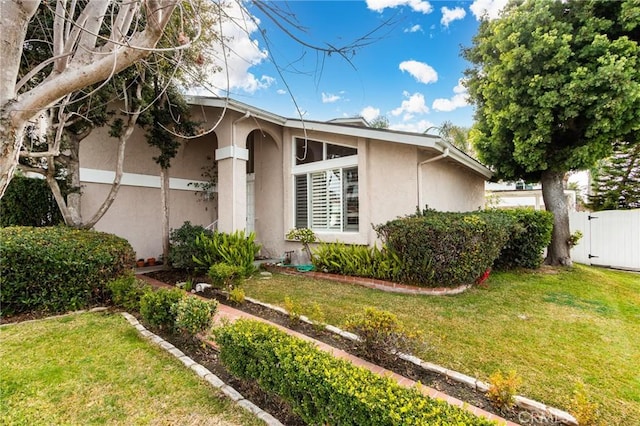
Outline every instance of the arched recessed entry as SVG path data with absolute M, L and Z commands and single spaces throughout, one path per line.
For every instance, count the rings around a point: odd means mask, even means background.
M 267 249 L 282 237 L 282 215 L 283 203 L 282 199 L 283 183 L 283 174 L 281 142 L 273 137 L 271 133 L 260 129 L 255 129 L 248 134 L 245 141 L 248 154 L 248 158 L 246 162 L 246 228 L 247 232 L 254 231 L 263 248 Z

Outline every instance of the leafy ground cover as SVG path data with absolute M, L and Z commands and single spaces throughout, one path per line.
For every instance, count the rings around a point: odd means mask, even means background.
M 2 411 L 0 423 L 7 425 L 74 424 L 115 424 L 258 425 L 263 423 L 231 402 L 196 376 L 176 359 L 145 340 L 118 314 L 83 314 L 0 327 L 0 404 Z
M 461 295 L 442 297 L 414 296 L 388 293 L 345 284 L 276 274 L 269 280 L 252 279 L 243 284 L 248 296 L 276 305 L 284 306 L 284 297 L 288 296 L 301 304 L 303 314 L 311 313 L 314 302 L 320 305 L 329 324 L 341 325 L 347 316 L 368 306 L 374 306 L 394 313 L 407 325 L 416 327 L 424 332 L 429 345 L 419 356 L 424 359 L 484 380 L 497 370 L 515 370 L 524 381 L 518 393 L 567 410 L 574 391 L 582 385 L 589 399 L 598 404 L 605 424 L 616 425 L 640 424 L 640 314 L 640 274 L 606 270 L 579 265 L 570 270 L 543 269 L 537 272 L 493 273 L 486 288 L 477 287 Z

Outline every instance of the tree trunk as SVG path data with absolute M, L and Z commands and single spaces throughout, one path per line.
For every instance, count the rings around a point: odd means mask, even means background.
M 564 172 L 544 171 L 541 177 L 543 199 L 547 210 L 553 213 L 554 217 L 552 236 L 550 244 L 547 250 L 547 256 L 545 260 L 546 265 L 572 266 L 572 261 L 570 255 L 570 247 L 569 243 L 570 233 L 570 229 L 567 200 L 564 194 L 564 189 L 563 182 Z
M 169 207 L 169 190 L 170 192 L 169 172 L 168 168 L 161 168 L 161 198 L 163 218 L 162 219 L 162 235 L 163 257 L 163 269 L 168 270 L 169 268 L 169 235 L 170 231 L 169 224 L 169 216 L 170 212 Z

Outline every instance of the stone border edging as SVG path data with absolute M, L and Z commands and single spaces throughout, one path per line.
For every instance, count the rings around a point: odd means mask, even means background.
M 212 386 L 218 389 L 233 401 L 239 406 L 255 415 L 258 418 L 262 420 L 269 426 L 285 426 L 270 414 L 266 412 L 252 402 L 248 400 L 241 394 L 232 387 L 224 383 L 221 379 L 206 368 L 189 357 L 179 349 L 159 336 L 149 331 L 132 315 L 126 312 L 121 313 L 133 327 L 137 329 L 142 336 L 159 346 L 175 357 L 187 367 L 193 371 Z
M 468 386 L 478 391 L 485 393 L 489 390 L 490 385 L 485 382 L 455 371 L 447 369 L 439 365 L 424 361 L 415 356 L 402 353 L 395 354 L 403 360 L 410 362 L 426 370 L 440 374 L 450 379 Z M 577 420 L 572 415 L 565 411 L 519 395 L 514 396 L 516 406 L 526 410 L 540 412 L 571 426 L 578 426 Z M 325 325 L 325 329 L 342 337 L 355 341 L 360 341 L 359 336 L 331 325 Z M 252 298 L 246 297 L 247 301 L 284 314 L 289 315 L 287 310 L 277 306 L 262 302 Z M 305 316 L 301 315 L 300 320 L 308 324 L 315 324 Z
M 294 276 L 305 276 L 313 278 L 324 279 L 336 282 L 359 285 L 369 288 L 388 292 L 404 294 L 440 296 L 461 294 L 473 286 L 469 284 L 451 288 L 447 287 L 429 288 L 409 285 L 376 279 L 327 273 L 314 271 L 302 272 L 295 270 L 291 267 L 284 267 L 271 264 L 263 264 L 266 270 L 272 272 L 277 272 Z

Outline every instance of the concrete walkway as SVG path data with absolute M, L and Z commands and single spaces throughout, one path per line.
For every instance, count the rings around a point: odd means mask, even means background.
M 231 321 L 241 318 L 249 319 L 266 323 L 278 328 L 289 334 L 313 343 L 320 349 L 328 352 L 338 358 L 346 359 L 355 365 L 363 367 L 379 375 L 393 378 L 401 385 L 407 387 L 412 387 L 416 385 L 416 382 L 379 366 L 322 342 L 300 333 L 258 317 L 222 304 L 219 304 L 216 316 L 216 321 L 226 320 Z M 445 401 L 451 404 L 462 408 L 478 416 L 497 421 L 499 425 L 516 426 L 520 425 L 510 421 L 464 402 L 427 386 L 422 385 L 418 388 L 422 393 L 430 397 Z M 163 287 L 174 288 L 172 286 L 151 278 L 144 275 L 138 275 L 138 277 L 143 279 L 155 287 Z M 210 342 L 215 346 L 214 342 Z

